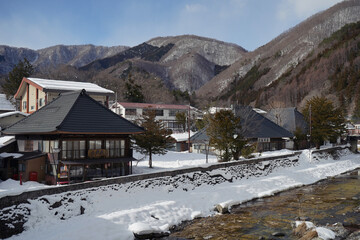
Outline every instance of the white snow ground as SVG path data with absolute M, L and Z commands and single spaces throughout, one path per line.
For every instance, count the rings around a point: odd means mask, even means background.
M 41 200 L 31 200 L 26 206 L 32 211 L 25 225 L 26 231 L 9 239 L 133 239 L 133 232 L 152 232 L 167 231 L 171 226 L 199 216 L 206 216 L 214 214 L 213 209 L 216 204 L 229 205 L 272 194 L 279 191 L 306 184 L 310 184 L 322 179 L 355 169 L 360 167 L 360 161 L 359 156 L 348 152 L 342 155 L 338 161 L 330 158 L 317 161 L 309 161 L 309 151 L 304 151 L 300 158 L 300 163 L 297 167 L 275 169 L 269 176 L 244 178 L 231 183 L 227 182 L 216 185 L 202 185 L 191 190 L 184 185 L 170 190 L 168 186 L 158 186 L 146 188 L 140 182 L 138 187 L 130 188 L 130 184 L 103 187 L 73 192 L 68 196 L 64 193 L 56 195 L 44 196 L 48 202 Z M 154 158 L 155 171 L 178 167 L 198 165 L 205 163 L 205 156 L 186 153 L 176 153 L 172 152 L 167 155 Z M 142 161 L 134 168 L 136 172 L 146 172 L 147 161 Z M 63 203 L 60 207 L 52 208 L 51 205 L 63 199 Z M 85 213 L 81 216 L 80 211 L 81 206 L 85 209 Z M 211 162 L 216 162 L 215 158 L 211 156 Z M 4 184 L 0 183 L 0 190 Z M 71 197 L 71 201 L 64 201 Z M 195 160 L 189 161 L 190 158 Z

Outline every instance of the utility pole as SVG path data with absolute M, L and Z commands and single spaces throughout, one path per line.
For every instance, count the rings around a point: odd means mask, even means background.
M 187 121 L 188 129 L 188 149 L 189 153 L 191 153 L 191 149 L 190 138 L 190 103 L 189 101 L 188 110 L 188 117 Z
M 309 110 L 309 124 L 310 122 L 309 126 L 310 124 L 309 135 L 309 159 L 311 162 L 311 132 L 312 122 L 311 118 L 312 112 L 311 114 L 312 108 L 310 103 Z
M 311 102 L 310 104 L 310 147 L 311 145 Z

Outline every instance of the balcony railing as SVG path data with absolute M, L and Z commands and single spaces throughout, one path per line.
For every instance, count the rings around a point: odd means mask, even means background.
M 85 149 L 79 150 L 63 150 L 62 149 L 60 158 L 64 160 L 72 160 L 90 158 L 95 158 L 93 159 L 100 158 L 107 158 L 128 157 L 132 157 L 132 149 L 129 149 L 131 150 L 127 152 L 125 148 L 112 148 L 110 149 L 89 149 L 87 152 Z M 127 154 L 125 153 L 128 152 Z

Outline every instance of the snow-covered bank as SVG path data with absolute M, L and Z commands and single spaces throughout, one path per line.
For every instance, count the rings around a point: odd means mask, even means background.
M 158 172 L 172 170 L 176 169 L 193 167 L 202 166 L 207 166 L 212 164 L 217 163 L 217 158 L 213 155 L 208 155 L 208 162 L 206 165 L 206 156 L 203 154 L 184 152 L 178 152 L 170 151 L 164 155 L 153 155 L 153 168 L 148 168 L 148 157 L 141 154 L 137 152 L 134 152 L 134 158 L 139 160 L 138 162 L 134 161 L 133 164 L 133 174 L 140 174 Z M 12 179 L 9 179 L 5 181 L 0 181 L 0 197 L 11 196 L 20 194 L 24 192 L 30 191 L 43 188 L 55 187 L 57 186 L 51 186 L 29 181 L 24 183 L 20 186 L 20 182 Z M 280 150 L 282 151 L 265 152 L 261 154 L 261 157 L 279 156 L 293 153 L 293 151 L 287 150 Z M 257 157 L 260 157 L 260 154 L 256 154 Z
M 267 176 L 245 178 L 231 182 L 225 182 L 214 185 L 205 184 L 197 187 L 188 186 L 186 182 L 174 188 L 169 186 L 159 185 L 146 186 L 147 181 L 141 182 L 95 188 L 91 191 L 85 190 L 43 197 L 37 200 L 31 200 L 29 204 L 21 205 L 30 209 L 31 213 L 25 226 L 26 230 L 18 236 L 13 236 L 12 239 L 26 239 L 30 238 L 41 239 L 133 239 L 133 235 L 130 230 L 146 232 L 168 230 L 170 226 L 178 224 L 182 221 L 192 219 L 198 216 L 207 216 L 215 213 L 212 210 L 215 204 L 222 203 L 226 204 L 242 202 L 254 198 L 272 194 L 279 191 L 305 184 L 310 184 L 327 177 L 336 175 L 360 167 L 359 156 L 346 152 L 337 161 L 329 158 L 318 161 L 310 161 L 308 152 L 304 151 L 297 166 L 289 168 L 276 168 Z M 217 170 L 215 174 L 227 177 L 226 171 Z
M 18 180 L 8 179 L 8 180 L 0 182 L 0 198 L 6 196 L 17 195 L 22 193 L 23 192 L 35 190 L 48 187 L 52 187 L 53 186 L 49 186 L 32 181 L 23 182 L 21 186 L 20 183 Z

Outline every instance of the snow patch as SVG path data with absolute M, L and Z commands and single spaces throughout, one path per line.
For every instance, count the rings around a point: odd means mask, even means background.
M 336 235 L 334 232 L 329 229 L 322 227 L 316 227 L 315 229 L 318 234 L 318 237 L 324 240 L 326 240 L 335 239 Z

